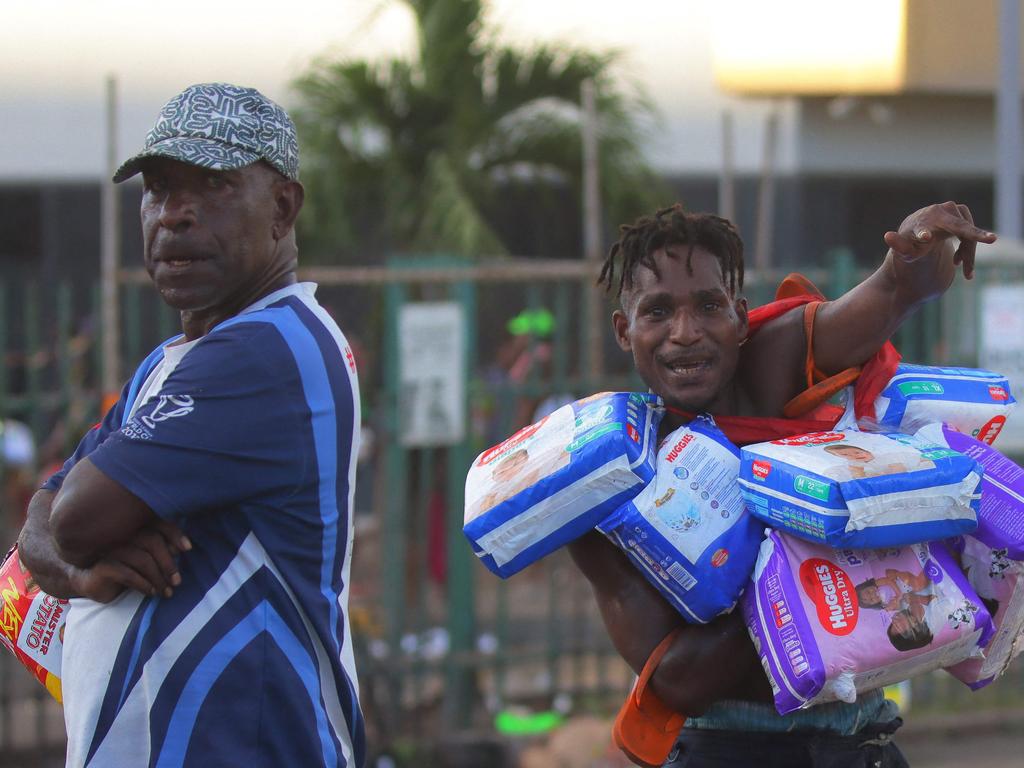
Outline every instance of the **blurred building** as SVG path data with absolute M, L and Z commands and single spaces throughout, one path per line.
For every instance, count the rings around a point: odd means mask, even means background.
M 780 142 L 790 142 L 786 154 L 794 160 L 773 174 L 774 202 L 768 232 L 771 263 L 796 266 L 821 263 L 829 249 L 849 246 L 862 264 L 876 263 L 883 250 L 881 233 L 898 225 L 900 217 L 926 203 L 951 199 L 969 204 L 980 224 L 993 227 L 994 99 L 998 52 L 998 0 L 864 0 L 856 5 L 788 0 L 766 3 L 718 0 L 712 12 L 719 17 L 713 40 L 714 72 L 719 87 L 733 96 L 775 103 L 782 122 Z M 23 271 L 46 281 L 64 275 L 83 291 L 99 274 L 99 179 L 4 178 L 0 170 L 0 270 L 8 277 Z M 563 258 L 581 255 L 582 229 L 565 189 L 540 196 L 535 188 L 510 189 L 495 227 L 516 255 Z M 750 261 L 755 260 L 762 177 L 748 170 L 734 179 L 734 216 L 747 242 Z M 693 209 L 718 210 L 720 203 L 720 176 L 707 172 L 666 174 L 674 197 Z M 138 185 L 123 185 L 122 264 L 141 265 L 140 231 L 137 219 Z M 606 241 L 613 240 L 619 222 L 607 221 Z
M 773 254 L 777 262 L 791 257 L 804 264 L 836 245 L 850 245 L 860 260 L 873 261 L 882 250 L 881 233 L 899 224 L 899 217 L 927 203 L 953 199 L 969 205 L 980 225 L 993 227 L 993 174 L 995 167 L 995 88 L 998 81 L 998 0 L 870 0 L 844 8 L 842 4 L 781 2 L 768 4 L 739 3 L 725 0 L 716 11 L 722 16 L 713 40 L 715 80 L 722 89 L 741 97 L 772 100 L 791 128 L 793 166 L 776 177 Z M 737 208 L 749 234 L 754 206 L 740 198 Z M 751 179 L 739 180 L 740 189 L 749 197 Z M 799 5 L 799 16 L 789 12 Z

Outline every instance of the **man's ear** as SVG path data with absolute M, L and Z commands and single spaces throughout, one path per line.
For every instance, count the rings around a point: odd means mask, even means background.
M 292 180 L 285 180 L 274 185 L 274 218 L 273 233 L 275 240 L 282 240 L 292 231 L 295 221 L 304 202 L 304 188 L 300 182 Z
M 749 333 L 749 324 L 747 300 L 743 297 L 738 297 L 734 302 L 734 308 L 738 318 L 739 326 L 739 335 L 742 340 L 746 340 Z
M 631 352 L 631 343 L 629 333 L 629 322 L 628 318 L 623 310 L 618 309 L 613 312 L 612 321 L 614 331 L 617 343 L 622 350 L 627 352 Z

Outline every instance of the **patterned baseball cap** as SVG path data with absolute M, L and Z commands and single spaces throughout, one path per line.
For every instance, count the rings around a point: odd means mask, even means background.
M 263 159 L 289 179 L 297 180 L 299 171 L 298 148 L 294 124 L 282 108 L 256 90 L 223 83 L 191 85 L 164 105 L 155 125 L 148 134 L 143 149 L 120 166 L 112 179 L 117 184 L 139 173 L 143 159 L 156 156 L 164 157 L 202 167 L 218 170 L 238 169 Z

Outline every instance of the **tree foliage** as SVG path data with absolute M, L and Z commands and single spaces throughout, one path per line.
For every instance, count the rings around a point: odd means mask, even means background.
M 362 263 L 387 252 L 449 252 L 474 257 L 507 253 L 509 249 L 496 230 L 495 219 L 510 188 L 526 184 L 541 190 L 564 189 L 572 202 L 570 227 L 579 227 L 582 172 L 579 95 L 585 79 L 594 81 L 599 118 L 600 164 L 604 210 L 611 223 L 628 219 L 662 201 L 660 182 L 641 158 L 642 126 L 654 113 L 640 90 L 628 93 L 612 76 L 617 54 L 541 44 L 524 51 L 493 41 L 485 34 L 480 0 L 405 0 L 414 13 L 418 32 L 418 52 L 412 60 L 358 61 L 321 58 L 293 83 L 299 98 L 294 112 L 300 135 L 307 208 L 301 221 L 304 256 L 316 261 Z

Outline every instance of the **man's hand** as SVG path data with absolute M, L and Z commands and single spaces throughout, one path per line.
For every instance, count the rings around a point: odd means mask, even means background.
M 897 231 L 886 232 L 883 237 L 890 249 L 880 269 L 838 299 L 826 303 L 816 314 L 813 355 L 817 366 L 824 374 L 834 374 L 869 360 L 921 304 L 942 294 L 951 285 L 959 265 L 968 279 L 973 276 L 977 243 L 991 244 L 997 239 L 995 234 L 975 226 L 968 206 L 949 201 L 924 207 L 906 217 Z M 800 322 L 789 322 L 790 338 L 804 335 Z M 781 350 L 783 344 L 795 342 L 784 339 L 778 343 Z M 770 350 L 768 354 L 783 354 L 778 350 Z
M 898 231 L 885 232 L 884 240 L 891 250 L 895 269 L 923 269 L 941 267 L 937 272 L 940 282 L 946 281 L 937 292 L 944 290 L 952 280 L 956 265 L 961 265 L 966 279 L 973 277 L 976 247 L 978 243 L 992 244 L 997 239 L 995 234 L 975 226 L 969 208 L 965 205 L 948 201 L 941 204 L 932 205 L 914 212 L 903 221 Z M 915 267 L 910 265 L 931 256 L 932 264 Z M 959 240 L 959 245 L 953 253 L 953 239 Z
M 74 569 L 70 577 L 72 589 L 76 594 L 101 602 L 110 602 L 128 588 L 150 596 L 171 597 L 181 580 L 177 565 L 178 556 L 191 548 L 191 543 L 174 524 L 163 520 L 158 520 L 140 531 L 132 541 L 112 550 L 90 567 Z

